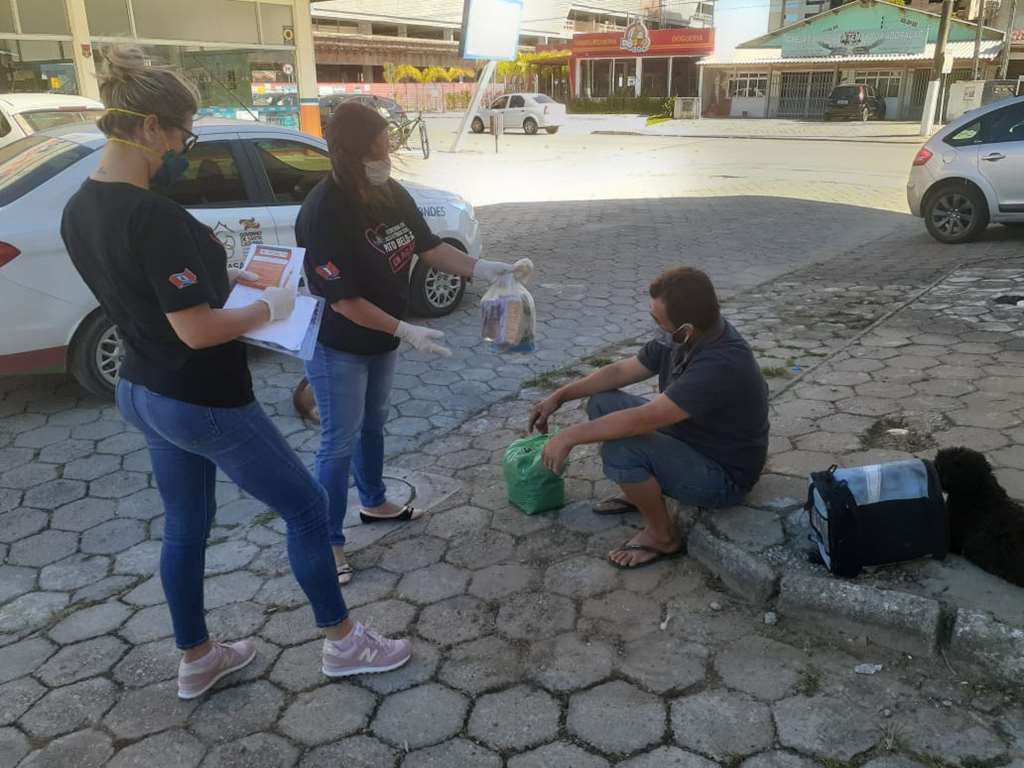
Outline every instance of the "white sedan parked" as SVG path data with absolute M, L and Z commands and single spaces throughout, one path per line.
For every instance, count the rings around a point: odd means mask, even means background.
M 566 121 L 566 107 L 544 94 L 536 93 L 517 93 L 503 95 L 492 102 L 489 108 L 482 108 L 470 125 L 474 133 L 483 133 L 490 125 L 491 115 L 502 115 L 504 130 L 521 128 L 527 135 L 535 135 L 541 128 L 550 134 L 555 134 Z
M 117 327 L 106 317 L 72 265 L 59 234 L 62 207 L 97 165 L 106 139 L 94 126 L 42 132 L 0 149 L 0 305 L 3 309 L 4 329 L 0 337 L 0 375 L 66 367 L 85 389 L 97 394 L 111 393 L 122 355 L 121 342 Z M 255 122 L 204 119 L 195 123 L 200 142 L 189 154 L 189 170 L 168 194 L 211 228 L 226 248 L 229 265 L 240 266 L 248 245 L 259 243 L 294 245 L 294 221 L 304 198 L 331 168 L 325 141 L 296 131 Z M 456 194 L 404 182 L 434 233 L 477 259 L 481 249 L 478 224 L 472 206 Z M 421 316 L 439 317 L 455 310 L 466 288 L 462 278 L 438 272 L 420 261 L 411 272 L 411 306 Z
M 71 95 L 39 93 L 15 93 L 0 95 L 0 148 L 36 132 L 63 125 L 78 123 L 94 123 L 104 112 L 103 104 L 92 99 Z

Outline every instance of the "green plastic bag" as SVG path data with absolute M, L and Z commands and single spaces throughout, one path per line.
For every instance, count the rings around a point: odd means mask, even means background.
M 503 466 L 509 501 L 525 513 L 531 515 L 562 507 L 565 503 L 565 486 L 563 478 L 554 474 L 544 466 L 541 460 L 543 449 L 552 436 L 542 434 L 514 441 L 507 449 L 504 457 Z

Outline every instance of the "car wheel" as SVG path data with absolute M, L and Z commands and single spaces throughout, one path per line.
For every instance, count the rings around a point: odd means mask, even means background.
M 101 311 L 97 310 L 83 322 L 76 333 L 70 346 L 69 363 L 69 370 L 82 387 L 90 393 L 102 397 L 111 398 L 124 355 L 124 342 L 116 325 Z
M 538 125 L 536 121 L 532 118 L 525 118 L 523 125 L 523 129 L 527 135 L 535 135 L 538 131 Z
M 549 127 L 545 129 L 546 131 L 549 135 L 553 135 L 558 133 L 559 128 L 560 127 L 557 126 L 553 127 Z
M 480 117 L 475 117 L 471 123 L 471 129 L 473 133 L 479 134 L 484 132 L 485 127 L 483 122 Z
M 928 232 L 938 241 L 949 244 L 968 242 L 977 238 L 989 223 L 989 211 L 983 195 L 976 188 L 962 184 L 950 184 L 939 188 L 929 194 L 923 207 L 923 214 Z
M 437 270 L 420 260 L 412 273 L 410 289 L 410 304 L 413 311 L 418 317 L 433 318 L 446 316 L 455 310 L 461 302 L 466 289 L 466 282 L 464 278 Z M 465 253 L 464 248 L 457 242 L 449 243 Z

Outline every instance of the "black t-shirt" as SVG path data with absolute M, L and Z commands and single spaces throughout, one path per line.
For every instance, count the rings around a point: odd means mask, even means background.
M 769 433 L 768 406 L 768 387 L 751 348 L 731 324 L 722 320 L 720 325 L 712 330 L 689 350 L 680 349 L 675 352 L 658 341 L 650 341 L 640 352 L 637 359 L 649 370 L 659 373 L 659 390 L 688 414 L 690 418 L 660 430 L 682 441 L 723 467 L 739 488 L 749 491 L 756 483 L 766 462 Z
M 302 206 L 295 225 L 297 245 L 306 248 L 305 269 L 309 290 L 331 304 L 343 299 L 363 298 L 399 320 L 404 319 L 409 297 L 409 274 L 413 256 L 436 248 L 442 242 L 430 230 L 409 193 L 394 180 L 389 181 L 393 204 L 372 216 L 365 215 L 346 195 L 328 174 L 308 195 Z M 330 308 L 325 314 L 319 333 L 319 341 L 330 348 L 354 354 L 369 355 L 393 351 L 399 344 L 397 337 L 360 326 Z
M 240 341 L 194 351 L 178 338 L 165 314 L 205 304 L 221 309 L 230 292 L 226 268 L 226 252 L 211 230 L 176 203 L 153 192 L 125 183 L 107 183 L 88 179 L 68 202 L 62 219 L 61 234 L 74 265 L 107 314 L 118 326 L 127 347 L 120 376 L 153 392 L 188 403 L 212 407 L 239 407 L 254 401 L 245 347 Z

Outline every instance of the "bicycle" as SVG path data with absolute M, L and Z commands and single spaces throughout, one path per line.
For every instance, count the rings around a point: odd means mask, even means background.
M 403 120 L 391 120 L 388 124 L 390 150 L 394 152 L 401 148 L 414 149 L 410 142 L 414 135 L 418 136 L 419 148 L 422 152 L 424 159 L 428 159 L 430 154 L 430 147 L 428 133 L 426 124 L 420 112 L 415 118 Z

